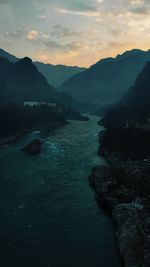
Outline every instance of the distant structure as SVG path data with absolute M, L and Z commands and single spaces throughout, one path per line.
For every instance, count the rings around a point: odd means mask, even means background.
M 29 101 L 25 102 L 24 101 L 24 106 L 30 106 L 31 107 L 35 106 L 39 106 L 39 102 Z
M 37 106 L 46 105 L 50 107 L 56 107 L 56 103 L 52 102 L 51 103 L 41 102 L 29 101 L 25 101 L 24 104 L 24 106 L 28 106 L 32 107 Z

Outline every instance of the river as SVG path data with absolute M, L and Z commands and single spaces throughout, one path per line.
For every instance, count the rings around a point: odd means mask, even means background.
M 97 156 L 98 142 L 98 133 L 101 129 L 97 124 L 98 118 L 93 116 L 86 122 L 74 121 L 54 131 L 51 135 L 43 137 L 44 141 L 43 149 L 41 154 L 34 156 L 28 156 L 21 151 L 21 148 L 35 137 L 40 137 L 40 133 L 32 133 L 27 136 L 16 144 L 11 145 L 0 150 L 0 211 L 1 215 L 0 224 L 0 266 L 5 267 L 87 267 L 120 267 L 121 265 L 114 237 L 114 229 L 112 223 L 109 219 L 98 206 L 94 198 L 94 193 L 89 186 L 87 178 L 90 173 L 92 168 L 97 164 L 102 164 L 104 161 Z

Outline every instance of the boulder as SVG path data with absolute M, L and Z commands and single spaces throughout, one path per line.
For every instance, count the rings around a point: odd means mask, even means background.
M 34 140 L 24 147 L 22 150 L 23 151 L 27 154 L 32 155 L 39 154 L 41 151 L 42 147 L 42 143 L 40 139 L 36 139 Z

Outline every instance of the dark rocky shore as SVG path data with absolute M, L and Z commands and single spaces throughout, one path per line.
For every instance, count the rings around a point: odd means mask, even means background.
M 144 155 L 142 149 L 140 158 L 140 152 L 137 159 L 137 151 L 134 150 L 136 142 L 131 143 L 125 151 L 125 141 L 126 132 L 122 131 L 124 138 L 115 138 L 116 136 L 110 140 L 110 134 L 107 129 L 101 136 L 100 141 L 101 144 L 99 150 L 99 154 L 104 156 L 108 162 L 108 166 L 98 166 L 94 168 L 90 177 L 89 176 L 90 185 L 94 188 L 96 195 L 96 200 L 101 207 L 111 215 L 117 227 L 116 236 L 121 257 L 123 260 L 124 267 L 150 267 L 150 159 L 146 149 L 146 155 Z M 128 141 L 133 140 L 140 139 L 138 130 L 136 135 L 134 131 L 134 138 L 127 134 Z M 147 139 L 142 138 L 142 142 L 146 148 Z M 137 149 L 139 153 L 141 149 Z M 149 134 L 149 141 L 150 139 L 150 132 Z
M 54 130 L 67 124 L 69 122 L 64 120 L 65 121 L 59 122 L 53 122 L 49 124 L 39 125 L 34 127 L 30 129 L 24 129 L 12 134 L 5 136 L 0 137 L 0 147 L 3 146 L 12 144 L 23 138 L 26 135 L 32 132 L 33 131 L 39 131 L 44 134 L 52 132 Z

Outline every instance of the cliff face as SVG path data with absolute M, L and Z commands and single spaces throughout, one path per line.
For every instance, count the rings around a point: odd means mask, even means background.
M 142 125 L 141 127 L 140 125 L 136 127 L 122 128 L 117 128 L 107 129 L 107 131 L 103 131 L 99 136 L 100 142 L 99 151 L 99 155 L 106 158 L 107 160 L 111 162 L 117 160 L 138 160 L 148 158 L 150 157 L 150 131 L 149 127 L 147 128 Z
M 106 128 L 99 136 L 100 147 L 99 148 L 99 155 L 103 156 L 109 162 L 109 166 L 98 166 L 94 168 L 92 173 L 89 178 L 90 184 L 94 189 L 96 194 L 96 198 L 100 206 L 107 210 L 117 224 L 117 232 L 116 234 L 121 256 L 125 267 L 146 267 L 150 266 L 150 180 L 149 176 L 150 172 L 150 137 L 149 108 L 145 109 L 145 105 L 150 106 L 150 100 L 149 96 L 150 92 L 150 63 L 148 63 L 138 77 L 134 85 L 129 91 L 127 95 L 120 101 L 125 105 L 122 107 L 118 106 L 107 113 L 101 121 Z
M 150 61 L 146 63 L 143 69 L 137 77 L 134 84 L 133 85 L 129 90 L 126 95 L 122 98 L 121 103 L 124 106 L 128 109 L 130 114 L 136 118 L 137 117 L 142 117 L 140 116 L 146 117 L 146 118 L 150 116 Z
M 128 123 L 128 125 L 136 125 L 136 127 L 139 123 L 140 125 L 148 122 L 150 117 L 150 62 L 147 62 L 144 67 L 140 74 L 137 77 L 134 84 L 132 86 L 119 102 L 115 104 L 106 111 L 103 118 L 100 122 L 104 127 L 109 128 L 117 128 L 126 127 Z
M 149 178 L 150 168 L 150 160 L 143 160 L 134 162 L 133 161 L 119 162 L 108 167 L 104 166 L 94 168 L 92 174 L 89 178 L 90 184 L 94 189 L 96 193 L 96 199 L 101 207 L 109 213 L 117 224 L 117 230 L 116 235 L 121 256 L 125 267 L 138 267 L 142 266 L 146 267 L 150 267 L 150 223 L 150 182 Z

